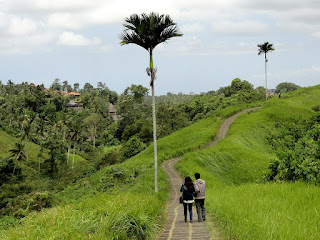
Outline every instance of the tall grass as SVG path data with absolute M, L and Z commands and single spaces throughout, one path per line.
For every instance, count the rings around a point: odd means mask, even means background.
M 223 227 L 225 231 L 230 238 L 243 239 L 281 239 L 285 240 L 290 239 L 320 239 L 320 231 L 319 218 L 320 208 L 319 206 L 320 192 L 318 187 L 308 185 L 304 183 L 294 183 L 270 184 L 247 184 L 239 186 L 227 186 L 221 191 L 211 191 L 208 195 L 207 206 Z
M 207 210 L 216 220 L 224 231 L 228 239 L 313 239 L 320 239 L 320 229 L 319 218 L 320 208 L 319 204 L 320 196 L 319 187 L 308 185 L 304 183 L 262 183 L 262 176 L 266 170 L 270 160 L 275 156 L 265 140 L 267 136 L 277 122 L 291 122 L 297 119 L 303 120 L 313 116 L 312 106 L 319 105 L 320 93 L 320 86 L 302 89 L 295 92 L 284 95 L 282 99 L 273 99 L 266 104 L 264 108 L 254 113 L 242 115 L 234 122 L 226 139 L 219 142 L 216 147 L 188 154 L 176 165 L 183 175 L 192 175 L 196 172 L 200 172 L 202 177 L 206 181 L 207 191 L 206 202 Z
M 16 228 L 12 228 L 0 234 L 1 239 L 95 239 L 151 239 L 155 237 L 154 234 L 159 227 L 160 218 L 164 214 L 159 214 L 157 209 L 148 207 L 157 205 L 161 203 L 155 196 L 149 197 L 139 194 L 133 194 L 123 193 L 115 196 L 105 193 L 76 204 L 62 206 L 34 213 L 21 220 L 22 224 Z M 159 209 L 163 212 L 165 210 Z

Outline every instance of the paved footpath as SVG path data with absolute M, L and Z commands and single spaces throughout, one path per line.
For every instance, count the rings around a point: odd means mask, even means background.
M 179 203 L 179 197 L 181 196 L 180 189 L 182 183 L 182 179 L 177 171 L 174 166 L 182 157 L 180 157 L 168 161 L 164 163 L 163 168 L 165 171 L 170 184 L 171 189 L 170 194 L 170 199 L 167 208 L 168 216 L 166 224 L 162 233 L 157 240 L 197 240 L 221 239 L 218 235 L 211 237 L 207 226 L 205 222 L 197 222 L 197 215 L 195 207 L 193 207 L 193 223 L 188 222 L 184 222 L 183 205 Z M 231 124 L 240 114 L 258 109 L 259 108 L 250 108 L 242 111 L 234 115 L 223 122 L 218 131 L 217 138 L 207 146 L 212 147 L 221 139 L 225 137 Z M 212 232 L 218 232 L 213 230 Z

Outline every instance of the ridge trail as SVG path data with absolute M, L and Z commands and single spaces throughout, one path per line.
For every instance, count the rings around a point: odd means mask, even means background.
M 171 189 L 170 194 L 170 198 L 167 207 L 168 218 L 162 233 L 158 238 L 158 240 L 206 240 L 213 239 L 217 240 L 221 239 L 214 229 L 212 230 L 214 236 L 212 238 L 205 222 L 197 222 L 197 215 L 195 207 L 193 207 L 193 223 L 188 222 L 184 222 L 183 207 L 178 200 L 181 194 L 179 190 L 180 190 L 182 179 L 178 172 L 174 166 L 182 157 L 179 157 L 165 162 L 163 166 L 170 184 Z M 255 107 L 243 110 L 230 117 L 224 121 L 221 125 L 218 130 L 216 139 L 207 146 L 212 147 L 216 145 L 218 141 L 226 137 L 226 135 L 233 121 L 240 115 L 247 112 L 254 111 L 261 107 Z

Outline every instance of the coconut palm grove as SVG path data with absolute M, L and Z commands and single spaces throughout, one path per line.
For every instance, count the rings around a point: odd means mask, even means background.
M 206 233 L 206 239 L 269 240 L 284 239 L 320 239 L 319 215 L 320 211 L 320 85 L 302 87 L 287 81 L 279 82 L 275 89 L 268 89 L 267 81 L 268 77 L 267 66 L 274 64 L 266 58 L 268 53 L 277 51 L 277 43 L 256 43 L 257 48 L 251 51 L 264 55 L 265 71 L 261 73 L 266 79 L 257 87 L 245 79 L 238 78 L 230 79 L 231 83 L 199 93 L 169 93 L 157 96 L 157 84 L 163 80 L 157 73 L 154 51 L 156 47 L 184 37 L 184 33 L 177 23 L 169 15 L 152 12 L 130 15 L 124 19 L 121 32 L 115 38 L 125 51 L 128 44 L 140 46 L 148 52 L 148 65 L 145 72 L 151 79 L 143 85 L 137 84 L 133 81 L 119 94 L 103 81 L 93 84 L 90 80 L 84 84 L 53 78 L 50 87 L 35 81 L 18 83 L 11 79 L 0 82 L 0 239 L 177 239 L 173 231 L 185 231 L 185 237 L 178 239 L 201 239 L 201 232 Z M 174 191 L 177 197 L 185 176 L 193 177 L 197 171 L 206 182 L 205 204 L 207 217 L 205 221 L 185 222 L 181 219 L 171 219 L 178 214 L 168 209 L 180 199 L 171 195 L 173 183 L 180 187 Z M 163 167 L 166 162 L 176 159 L 173 167 L 181 177 L 181 182 L 168 178 L 168 170 Z M 225 138 L 218 138 L 219 132 L 232 116 L 236 116 L 226 129 Z M 193 207 L 194 220 L 198 214 Z

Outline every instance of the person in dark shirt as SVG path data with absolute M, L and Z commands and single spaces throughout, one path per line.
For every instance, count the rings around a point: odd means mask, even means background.
M 184 183 L 181 187 L 180 192 L 184 193 L 183 194 L 183 200 L 184 214 L 185 222 L 187 222 L 187 210 L 189 210 L 190 223 L 191 222 L 192 224 L 192 205 L 194 201 L 193 198 L 195 194 L 195 190 L 193 182 L 189 176 L 187 176 Z

